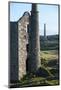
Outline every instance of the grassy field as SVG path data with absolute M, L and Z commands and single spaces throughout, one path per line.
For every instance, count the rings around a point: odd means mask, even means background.
M 28 75 L 28 74 L 24 76 L 22 80 L 19 81 L 18 87 L 22 87 L 33 86 L 46 86 L 59 85 L 59 61 L 58 48 L 59 44 L 58 46 L 58 35 L 54 35 L 52 36 L 48 36 L 48 40 L 49 41 L 43 42 L 43 37 L 41 37 L 41 45 L 40 43 L 41 48 L 40 53 L 41 67 L 38 69 L 40 70 L 39 73 L 40 71 L 39 75 L 31 75 L 33 74 Z
M 54 35 L 46 37 L 49 39 L 45 42 L 42 40 L 44 40 L 42 35 L 40 38 L 41 43 L 40 41 L 40 48 L 41 46 L 40 50 L 41 48 L 40 53 L 41 66 L 40 69 L 40 75 L 39 76 L 37 75 L 29 75 L 31 76 L 26 75 L 20 82 L 20 86 L 47 86 L 45 85 L 50 86 L 55 85 L 59 85 L 59 64 L 58 49 L 59 46 L 58 41 L 58 35 Z
M 40 54 L 40 58 L 44 59 L 48 61 L 48 60 L 52 60 L 57 59 L 58 61 L 58 50 L 44 50 L 46 51 L 41 51 Z
M 58 50 L 45 50 L 44 52 L 44 50 L 40 52 L 41 66 L 41 70 L 40 68 L 41 72 L 41 75 L 40 76 L 32 75 L 28 76 L 27 74 L 20 82 L 20 86 L 23 86 L 21 87 L 25 86 L 24 87 L 31 86 L 46 86 L 59 85 L 59 73 L 58 62 L 57 64 L 58 60 Z M 43 76 L 45 73 L 45 77 Z M 47 77 L 46 75 L 47 72 Z
M 23 77 L 21 81 L 20 79 L 20 81 L 16 83 L 16 86 L 15 84 L 10 87 L 27 87 L 31 86 L 29 87 L 36 86 L 50 86 L 59 85 L 59 67 L 58 69 L 59 64 L 57 63 L 58 61 L 58 50 L 44 50 L 46 51 L 41 51 L 40 54 L 41 63 L 40 72 L 41 75 L 37 76 L 38 75 L 31 75 L 33 74 L 28 75 L 28 74 Z

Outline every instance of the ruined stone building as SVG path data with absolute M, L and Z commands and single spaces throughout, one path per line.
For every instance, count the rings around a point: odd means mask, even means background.
M 29 18 L 29 13 L 27 12 L 26 11 L 21 19 L 19 19 L 18 24 L 18 52 L 19 66 L 19 73 L 20 71 L 19 75 L 19 79 L 24 76 L 22 75 L 25 75 L 26 73 L 26 63 L 27 55 L 27 51 L 28 37 L 28 32 Z
M 27 12 L 24 12 L 23 16 L 16 22 L 10 22 L 10 82 L 20 80 L 25 74 L 26 76 L 27 71 L 30 73 L 35 73 L 40 66 L 40 61 L 39 54 L 40 50 L 39 39 L 39 32 L 38 19 L 38 15 L 37 6 L 36 4 L 32 4 L 32 8 L 31 15 Z
M 11 37 L 10 35 L 11 43 L 10 41 L 11 46 L 10 51 L 11 49 L 11 54 L 10 52 L 11 56 L 10 54 L 11 58 L 10 64 L 11 62 L 10 66 L 11 65 L 10 67 L 12 68 L 10 68 L 11 72 L 10 70 L 11 74 L 9 75 L 11 75 L 11 79 L 13 80 L 17 79 L 15 80 L 19 79 L 20 81 L 20 78 L 24 77 L 22 76 L 26 74 L 26 66 L 27 52 L 28 37 L 28 31 L 29 17 L 30 16 L 28 12 L 25 12 L 21 18 L 16 22 L 10 22 L 10 28 L 11 32 L 10 30 L 11 34 L 10 32 Z

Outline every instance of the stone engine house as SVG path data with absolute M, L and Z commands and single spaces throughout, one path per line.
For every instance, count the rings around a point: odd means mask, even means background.
M 18 25 L 18 44 L 19 42 L 18 47 L 18 51 L 19 65 L 19 79 L 22 77 L 24 77 L 22 76 L 26 74 L 26 66 L 27 54 L 28 56 L 27 52 L 28 38 L 28 30 L 29 20 L 29 16 L 30 16 L 28 12 L 25 12 L 22 18 L 20 20 L 19 18 Z
M 23 76 L 24 75 L 26 74 L 26 62 L 28 53 L 27 55 L 28 52 L 27 51 L 28 47 L 27 49 L 28 43 L 28 33 L 29 19 L 30 16 L 28 12 L 25 12 L 21 18 L 16 22 L 10 22 L 10 40 L 11 38 L 10 42 L 11 46 L 10 44 L 10 57 L 11 55 L 10 60 L 10 66 L 11 64 L 10 69 L 10 79 L 11 81 L 14 80 L 12 81 L 16 80 L 14 81 L 20 80 Z
M 10 83 L 14 81 L 22 80 L 20 79 L 23 78 L 24 74 L 25 76 L 28 70 L 31 74 L 32 73 L 34 72 L 34 74 L 36 70 L 37 71 L 41 64 L 40 61 L 39 54 L 40 48 L 39 39 L 39 35 L 38 16 L 37 6 L 36 4 L 32 4 L 32 7 L 31 16 L 28 12 L 24 12 L 23 16 L 16 22 L 10 22 L 10 63 L 9 61 L 10 65 L 10 69 L 9 67 L 10 71 L 9 73 L 10 77 L 9 75 L 10 79 Z

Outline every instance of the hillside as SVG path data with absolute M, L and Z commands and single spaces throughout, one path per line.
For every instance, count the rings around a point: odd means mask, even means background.
M 46 40 L 45 41 L 44 36 L 40 36 L 40 49 L 43 50 L 57 50 L 59 46 L 59 35 L 49 35 L 51 36 L 46 36 Z

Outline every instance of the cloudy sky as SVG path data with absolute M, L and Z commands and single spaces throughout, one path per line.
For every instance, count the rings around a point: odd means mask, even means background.
M 38 4 L 39 18 L 39 34 L 42 35 L 43 35 L 44 31 L 44 24 L 46 24 L 46 33 L 47 35 L 51 35 L 58 34 L 58 5 L 52 5 L 42 4 Z M 31 8 L 31 4 L 27 3 L 10 3 L 10 21 L 18 21 L 19 18 L 22 17 L 23 13 L 26 11 L 28 11 L 30 14 Z

